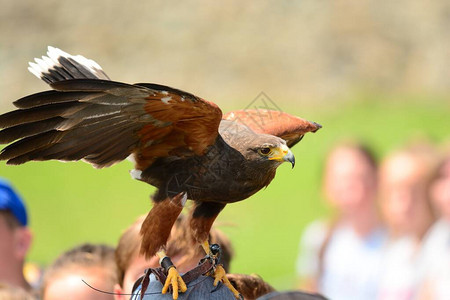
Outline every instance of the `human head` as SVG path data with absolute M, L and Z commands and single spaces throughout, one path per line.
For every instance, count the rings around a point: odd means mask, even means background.
M 232 285 L 238 290 L 245 300 L 250 299 L 255 299 L 259 297 L 274 291 L 276 290 L 266 282 L 260 277 L 257 275 L 233 274 L 227 274 L 227 277 Z
M 145 269 L 159 267 L 159 258 L 155 256 L 149 259 L 145 259 L 139 252 L 141 244 L 140 228 L 146 216 L 140 216 L 131 226 L 126 229 L 120 238 L 116 249 L 115 258 L 116 256 L 118 282 L 115 286 L 116 299 L 128 299 L 135 281 L 143 274 Z M 205 256 L 203 249 L 199 246 L 194 245 L 187 231 L 189 227 L 186 216 L 181 213 L 173 227 L 167 245 L 166 253 L 172 260 L 179 272 L 183 273 L 193 268 L 198 264 L 199 260 Z M 213 228 L 210 233 L 210 242 L 220 244 L 222 251 L 221 262 L 226 270 L 228 270 L 232 254 L 232 250 L 230 242 L 226 236 L 220 231 Z
M 24 278 L 23 271 L 24 261 L 30 247 L 32 239 L 32 235 L 28 227 L 28 221 L 25 206 L 20 196 L 15 191 L 7 181 L 0 179 L 0 267 L 0 282 L 5 282 L 11 285 L 23 288 L 29 291 L 30 287 Z
M 440 162 L 432 178 L 430 189 L 430 195 L 434 206 L 440 217 L 450 222 L 450 150 Z
M 309 293 L 301 291 L 295 291 L 277 292 L 275 291 L 260 297 L 256 300 L 326 300 L 328 299 L 323 296 L 318 294 Z
M 382 213 L 391 235 L 395 237 L 398 236 L 411 235 L 420 239 L 424 234 L 433 221 L 433 215 L 430 204 L 429 195 L 429 186 L 432 172 L 434 168 L 434 152 L 430 146 L 418 144 L 409 146 L 394 152 L 386 157 L 381 165 L 380 172 L 380 201 Z
M 343 142 L 334 147 L 327 157 L 324 178 L 324 190 L 326 197 L 331 204 L 336 207 L 342 216 L 352 216 L 356 214 L 373 211 L 376 194 L 377 176 L 376 174 L 377 170 L 375 159 L 368 147 L 359 143 L 351 142 Z
M 105 299 L 114 299 L 113 294 L 107 294 L 113 292 L 114 285 L 117 281 L 117 273 L 114 258 L 114 248 L 106 245 L 83 244 L 72 249 L 64 253 L 57 258 L 48 269 L 44 276 L 42 288 L 42 300 L 64 299 L 66 300 L 77 299 Z M 96 292 L 93 288 L 100 290 Z M 106 293 L 99 292 L 104 290 Z

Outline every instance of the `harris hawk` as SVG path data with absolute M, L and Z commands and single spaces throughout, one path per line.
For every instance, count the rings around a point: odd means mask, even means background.
M 322 127 L 318 124 L 282 112 L 262 109 L 234 111 L 223 116 L 219 106 L 189 93 L 163 85 L 147 83 L 127 84 L 110 80 L 97 63 L 80 55 L 74 56 L 50 46 L 47 55 L 30 64 L 30 71 L 50 85 L 52 90 L 30 95 L 15 101 L 16 110 L 0 115 L 0 144 L 9 144 L 0 151 L 0 160 L 6 160 L 7 164 L 16 165 L 31 161 L 55 160 L 68 161 L 84 160 L 97 168 L 108 167 L 129 157 L 134 163 L 134 169 L 130 172 L 133 178 L 154 185 L 158 189 L 152 198 L 153 205 L 141 228 L 142 241 L 140 250 L 147 258 L 157 254 L 167 267 L 168 277 L 163 292 L 171 285 L 173 289 L 173 298 L 177 299 L 178 291 L 184 292 L 186 287 L 176 269 L 166 256 L 164 250 L 171 229 L 187 199 L 195 203 L 188 223 L 194 241 L 202 246 L 208 255 L 212 255 L 208 242 L 208 235 L 215 218 L 227 204 L 248 198 L 271 182 L 279 165 L 286 161 L 294 165 L 294 156 L 289 148 L 299 142 L 307 132 L 314 132 Z M 215 269 L 215 284 L 222 280 L 238 297 L 239 293 L 229 283 L 221 266 L 217 265 Z

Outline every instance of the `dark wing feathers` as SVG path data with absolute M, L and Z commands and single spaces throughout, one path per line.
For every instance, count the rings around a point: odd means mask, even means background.
M 77 160 L 82 158 L 87 159 L 88 155 L 93 159 L 106 152 L 110 146 L 115 148 L 110 148 L 120 152 L 117 145 L 113 142 L 117 140 L 125 142 L 120 137 L 124 132 L 123 130 L 124 126 L 117 125 L 109 130 L 88 130 L 92 128 L 79 128 L 72 131 L 52 146 L 44 149 L 37 149 L 36 151 L 28 153 L 28 160 L 45 160 L 56 159 L 68 161 Z M 125 153 L 120 153 L 121 160 L 125 158 L 129 155 L 129 152 Z M 84 139 L 80 141 L 77 136 L 84 133 Z M 99 162 L 95 161 L 95 166 L 100 166 Z M 111 163 L 112 163 L 119 160 L 112 160 Z M 101 124 L 102 126 L 108 124 Z
M 190 155 L 202 153 L 209 145 L 213 144 L 218 134 L 218 128 L 221 118 L 221 111 L 216 105 L 187 93 L 157 85 L 149 85 L 151 88 L 98 79 L 77 79 L 51 83 L 55 90 L 36 94 L 17 100 L 14 104 L 21 109 L 0 115 L 0 143 L 11 143 L 0 152 L 0 160 L 8 160 L 8 164 L 19 164 L 32 160 L 45 160 L 54 159 L 67 161 L 83 159 L 97 167 L 105 167 L 122 160 L 131 154 L 135 154 L 138 169 L 146 169 L 156 158 L 176 153 Z
M 128 97 L 141 96 L 141 97 L 146 96 L 150 93 L 152 93 L 152 90 L 124 83 L 106 80 L 102 80 L 98 79 L 97 80 L 85 79 L 77 79 L 73 80 L 70 80 L 55 82 L 49 85 L 54 89 L 58 91 L 67 91 L 74 92 L 72 91 L 95 92 L 103 92 L 107 91 L 108 94 L 116 96 L 124 96 Z
M 32 136 L 37 134 L 55 129 L 57 129 L 61 123 L 63 123 L 66 119 L 62 117 L 54 117 L 48 119 L 39 121 L 22 124 L 10 127 L 0 131 L 0 144 L 7 144 L 15 140 L 25 137 Z
M 234 121 L 245 125 L 257 133 L 261 133 L 274 135 L 284 139 L 289 147 L 292 147 L 300 141 L 307 132 L 315 132 L 322 127 L 320 124 L 313 122 L 288 114 L 284 112 L 264 109 L 248 109 L 244 110 L 239 110 L 226 113 L 223 117 L 226 120 Z
M 18 164 L 11 161 L 11 160 L 17 157 L 22 156 L 28 152 L 32 152 L 55 143 L 59 141 L 64 134 L 64 132 L 55 130 L 51 130 L 46 132 L 31 136 L 26 137 L 15 142 L 4 148 L 0 154 L 0 160 L 8 160 L 8 164 Z
M 44 120 L 55 117 L 59 116 L 64 117 L 68 117 L 74 113 L 81 110 L 89 104 L 77 102 L 69 102 L 67 103 L 58 103 L 51 105 L 46 105 L 32 108 L 28 109 L 21 109 L 13 111 L 0 115 L 0 127 L 5 128 L 17 125 L 24 124 L 32 122 Z
M 95 93 L 97 94 L 88 93 L 88 95 L 82 99 L 81 100 L 81 101 L 95 104 L 112 105 L 120 105 L 124 106 L 130 104 L 128 103 L 133 102 L 132 98 L 128 98 L 125 96 L 113 96 L 109 94 L 105 94 Z
M 170 93 L 179 95 L 183 97 L 188 98 L 195 102 L 198 98 L 198 97 L 192 94 L 178 89 L 163 85 L 151 83 L 137 83 L 133 85 L 140 86 L 154 90 L 162 90 L 170 92 Z
M 62 68 L 58 68 L 55 70 L 59 71 L 60 76 L 65 78 L 66 79 L 83 78 L 94 79 L 98 78 L 96 75 L 92 74 L 92 72 L 83 65 L 74 60 L 73 58 L 69 57 L 61 57 L 58 59 L 59 63 L 64 67 Z M 57 72 L 52 72 L 52 76 L 53 74 Z
M 87 97 L 91 93 L 83 92 L 74 92 L 66 94 L 61 94 L 56 91 L 52 90 L 51 91 L 47 91 L 27 96 L 17 100 L 13 104 L 17 107 L 23 109 L 36 107 L 51 104 L 69 102 L 77 101 Z

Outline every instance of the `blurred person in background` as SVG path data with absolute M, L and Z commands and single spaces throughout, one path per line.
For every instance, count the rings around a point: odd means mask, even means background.
M 325 166 L 323 187 L 325 196 L 329 204 L 335 208 L 336 215 L 331 221 L 316 221 L 307 227 L 302 237 L 300 244 L 301 251 L 297 263 L 297 272 L 301 279 L 300 287 L 309 291 L 318 292 L 333 299 L 375 299 L 379 282 L 379 269 L 381 262 L 382 250 L 387 238 L 387 234 L 380 222 L 376 207 L 377 181 L 377 167 L 375 159 L 370 150 L 362 144 L 351 142 L 344 142 L 334 147 L 328 155 Z
M 120 238 L 115 253 L 115 257 L 117 265 L 117 271 L 118 283 L 114 286 L 115 300 L 125 299 L 129 299 L 134 284 L 144 273 L 147 268 L 160 268 L 159 257 L 155 256 L 150 259 L 146 259 L 139 252 L 141 241 L 140 229 L 146 215 L 140 217 L 129 227 L 124 232 Z M 184 273 L 196 267 L 201 259 L 205 256 L 205 252 L 200 246 L 196 248 L 192 246 L 192 242 L 187 230 L 190 227 L 185 222 L 187 217 L 182 213 L 178 218 L 173 227 L 168 242 L 166 251 L 168 256 L 170 256 L 177 269 L 180 273 Z M 219 230 L 213 228 L 210 233 L 210 244 L 216 243 L 220 245 L 222 251 L 220 263 L 223 264 L 224 268 L 228 271 L 233 252 L 229 239 Z
M 3 282 L 0 282 L 0 300 L 33 300 L 38 299 L 24 289 L 16 286 L 12 286 Z
M 420 260 L 419 277 L 418 279 L 420 287 L 418 299 L 434 299 L 438 300 L 450 299 L 450 151 L 448 151 L 437 167 L 432 179 L 430 186 L 430 195 L 434 209 L 439 218 L 431 227 L 425 236 Z
M 383 259 L 383 271 L 380 286 L 379 299 L 387 300 L 392 299 L 399 300 L 414 299 L 417 292 L 417 284 L 416 280 L 419 261 L 419 256 L 424 235 L 430 227 L 434 220 L 429 197 L 429 186 L 436 158 L 433 148 L 425 143 L 421 143 L 400 149 L 385 158 L 381 165 L 380 172 L 380 202 L 382 214 L 389 231 L 389 239 Z
M 101 300 L 114 299 L 113 294 L 114 283 L 117 283 L 117 272 L 114 257 L 114 248 L 106 245 L 96 244 L 83 244 L 61 254 L 52 264 L 47 270 L 44 276 L 42 288 L 42 299 L 47 300 L 66 299 L 64 300 L 81 299 L 85 300 L 96 299 Z
M 30 248 L 32 240 L 32 235 L 28 227 L 28 221 L 26 209 L 24 203 L 19 195 L 14 190 L 8 182 L 0 178 L 0 281 L 7 284 L 12 287 L 19 287 L 27 291 L 31 291 L 31 287 L 25 278 L 23 271 L 25 258 Z

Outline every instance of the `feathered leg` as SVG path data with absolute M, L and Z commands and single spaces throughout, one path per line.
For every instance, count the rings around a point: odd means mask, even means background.
M 197 202 L 190 219 L 190 226 L 194 240 L 202 246 L 207 255 L 214 259 L 216 255 L 212 253 L 209 245 L 208 238 L 210 230 L 217 216 L 225 206 L 225 204 L 210 202 Z M 218 282 L 221 282 L 229 288 L 237 299 L 240 299 L 240 294 L 232 285 L 226 276 L 226 272 L 221 264 L 214 265 L 214 286 L 217 286 Z
M 140 252 L 147 259 L 148 259 L 157 254 L 159 256 L 161 266 L 165 268 L 168 274 L 161 293 L 165 294 L 170 286 L 172 286 L 173 294 L 173 299 L 178 299 L 178 291 L 185 292 L 187 289 L 186 285 L 164 250 L 168 239 L 170 235 L 171 229 L 181 212 L 187 199 L 186 193 L 181 193 L 172 198 L 167 198 L 162 201 L 155 202 L 151 210 L 148 214 L 142 225 L 140 232 L 142 236 L 142 240 Z

